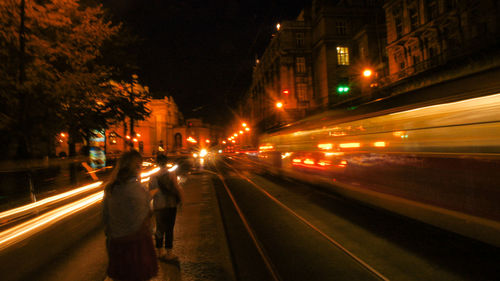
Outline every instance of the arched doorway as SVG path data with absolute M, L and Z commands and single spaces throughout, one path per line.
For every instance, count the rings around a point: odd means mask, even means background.
M 182 135 L 180 133 L 176 133 L 174 136 L 174 150 L 176 150 L 176 151 L 181 149 L 183 145 L 182 140 Z

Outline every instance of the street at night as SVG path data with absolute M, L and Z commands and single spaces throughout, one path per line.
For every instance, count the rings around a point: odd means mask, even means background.
M 234 281 L 287 280 L 500 280 L 500 176 L 500 7 L 499 0 L 271 0 L 216 1 L 68 0 L 4 0 L 0 2 L 0 166 L 0 277 L 1 281 L 222 280 Z

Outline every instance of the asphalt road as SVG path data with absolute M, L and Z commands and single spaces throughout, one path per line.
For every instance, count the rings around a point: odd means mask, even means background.
M 236 161 L 230 161 L 225 163 L 219 162 L 211 169 L 223 175 L 224 180 L 213 178 L 219 200 L 235 267 L 239 280 L 500 280 L 500 271 L 498 265 L 500 258 L 500 249 L 402 217 L 380 210 L 371 208 L 332 194 L 325 193 L 316 188 L 299 183 L 253 173 L 256 169 L 248 164 Z M 241 217 L 247 221 L 247 228 L 243 222 Z

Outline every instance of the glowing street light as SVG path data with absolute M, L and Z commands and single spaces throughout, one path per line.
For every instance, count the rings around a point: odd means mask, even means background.
M 243 131 L 241 130 L 240 129 L 239 134 L 243 134 Z
M 363 76 L 367 78 L 372 76 L 373 73 L 371 69 L 365 69 L 363 72 Z
M 281 102 L 277 102 L 276 105 L 277 108 L 280 109 L 283 107 L 283 103 Z
M 250 128 L 246 127 L 245 130 L 245 131 L 249 132 L 247 131 L 250 131 Z
M 247 127 L 247 124 L 246 123 L 242 123 L 243 128 L 244 127 Z

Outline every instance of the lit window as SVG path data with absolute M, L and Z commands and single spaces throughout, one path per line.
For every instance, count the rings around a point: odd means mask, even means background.
M 339 47 L 341 46 L 337 47 L 337 54 L 338 64 L 341 65 L 349 65 L 349 56 L 348 47 Z
M 297 72 L 300 73 L 304 73 L 306 72 L 305 59 L 304 57 L 297 57 L 296 60 L 296 64 Z

